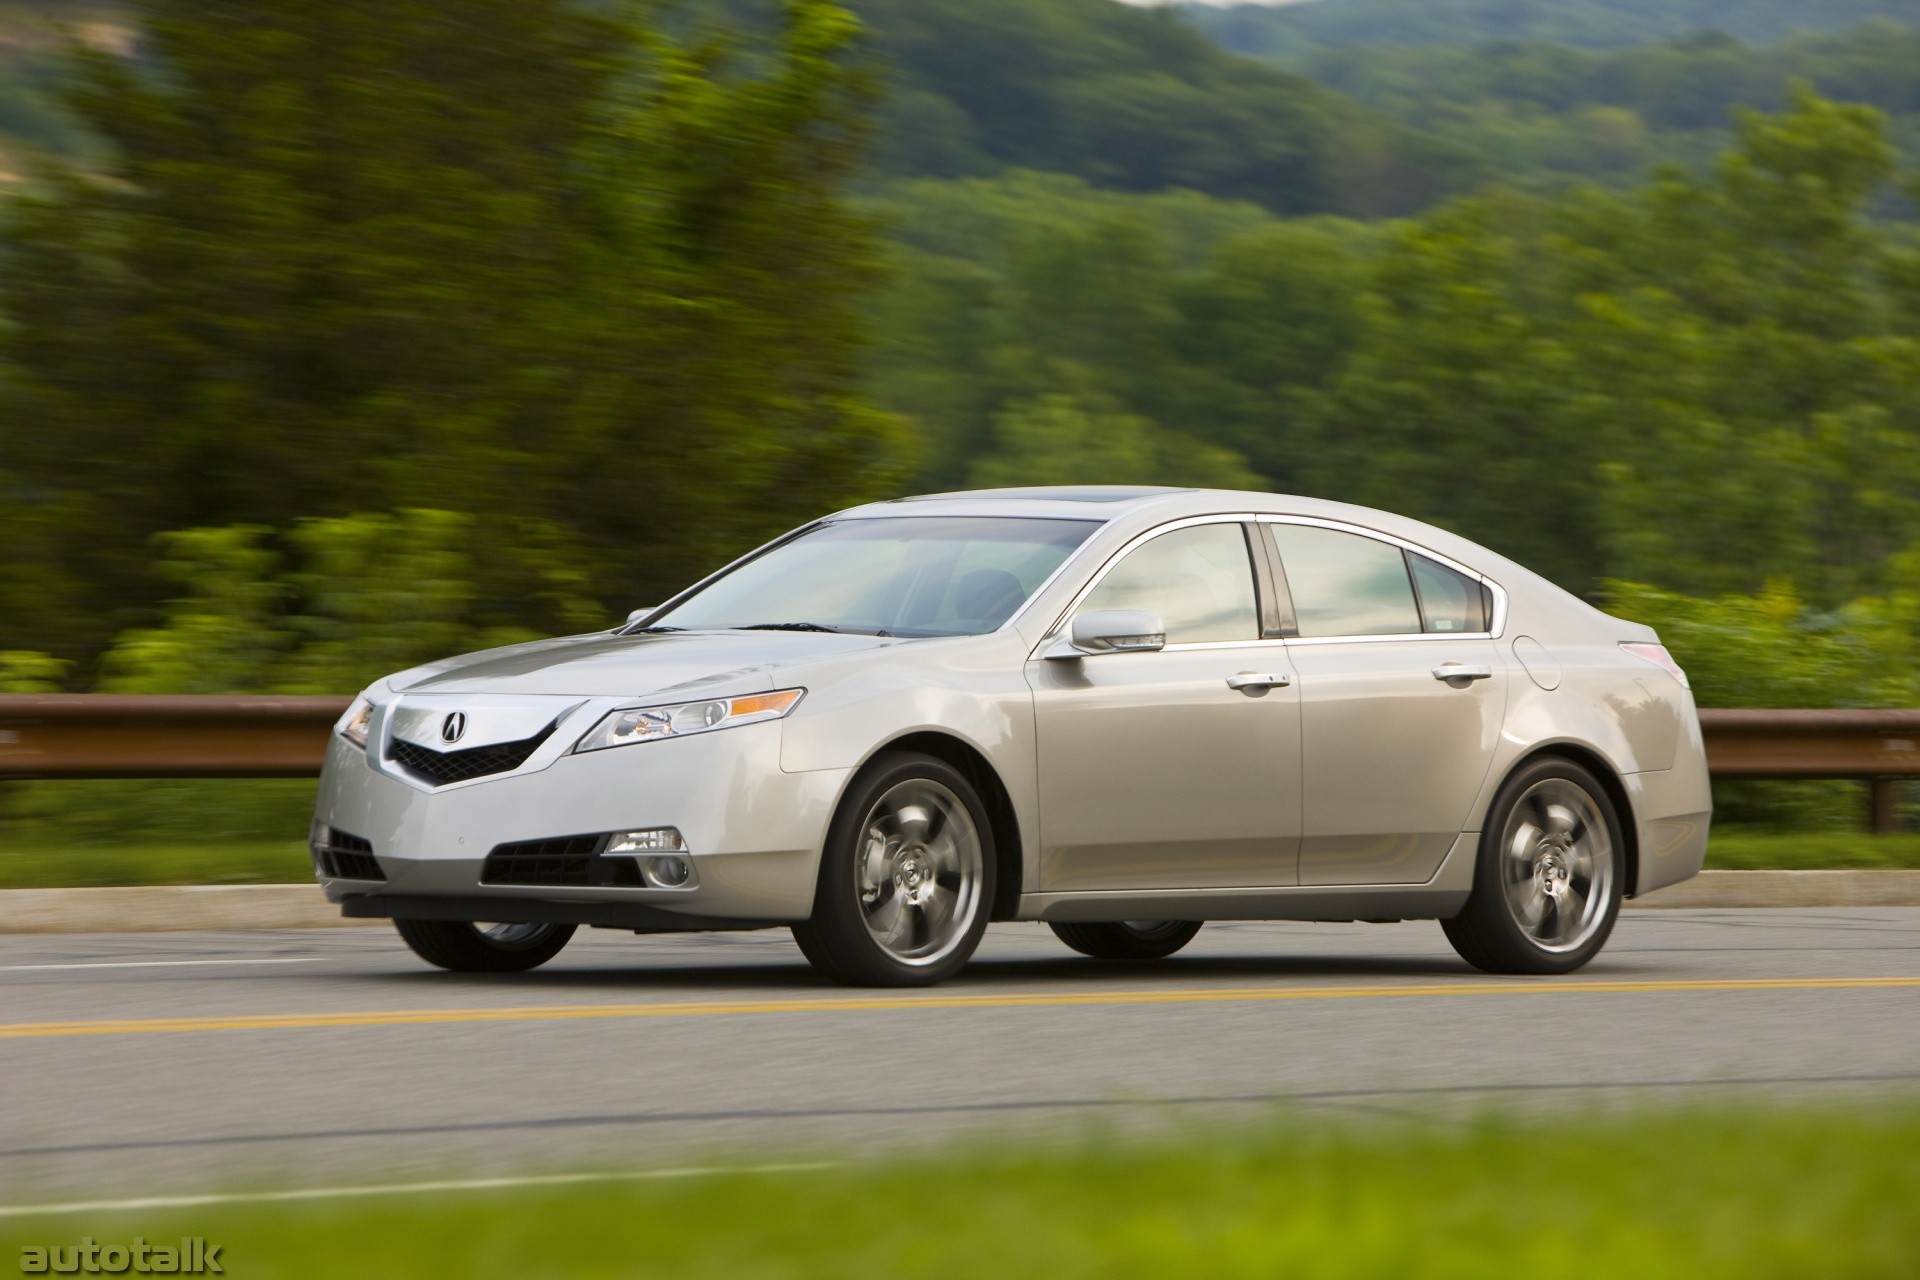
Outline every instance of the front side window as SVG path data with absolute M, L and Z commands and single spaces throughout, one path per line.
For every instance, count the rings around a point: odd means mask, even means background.
M 1259 637 L 1258 611 L 1248 547 L 1243 529 L 1237 522 L 1194 526 L 1159 535 L 1128 553 L 1092 590 L 1076 612 L 1083 613 L 1105 610 L 1142 610 L 1158 614 L 1164 622 L 1168 644 L 1253 640 Z
M 1419 633 L 1424 629 L 1404 555 L 1399 547 L 1357 534 L 1314 526 L 1279 524 L 1270 526 L 1278 547 L 1301 638 L 1405 634 Z
M 991 517 L 883 517 L 830 522 L 783 542 L 719 578 L 649 623 L 655 628 L 700 629 L 779 628 L 831 630 L 908 637 L 983 634 L 999 628 L 1098 526 L 1096 521 Z

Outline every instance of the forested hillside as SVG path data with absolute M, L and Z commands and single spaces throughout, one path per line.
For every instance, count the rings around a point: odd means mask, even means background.
M 984 176 L 1019 167 L 1066 172 L 1115 190 L 1196 189 L 1290 213 L 1334 212 L 1373 217 L 1412 211 L 1469 188 L 1484 175 L 1470 154 L 1294 74 L 1224 52 L 1167 11 L 1132 9 L 1110 0 L 853 0 L 867 27 L 863 59 L 883 92 L 870 171 L 877 176 Z M 94 0 L 0 1 L 0 153 L 80 155 L 90 136 L 55 100 L 63 67 L 57 48 L 61 28 L 95 42 L 128 39 L 138 6 Z M 668 10 L 681 29 L 699 30 L 716 20 L 759 31 L 777 23 L 775 0 L 691 0 Z
M 1835 30 L 1881 17 L 1920 21 L 1920 0 L 1316 0 L 1288 5 L 1243 4 L 1223 6 L 1195 3 L 1180 6 L 1192 22 L 1227 48 L 1258 58 L 1297 61 L 1320 49 L 1365 46 L 1474 45 L 1506 41 L 1555 43 L 1590 49 L 1613 49 L 1674 39 L 1705 31 L 1721 32 L 1751 43 L 1770 43 L 1800 32 Z
M 1613 183 L 1638 180 L 1659 163 L 1699 165 L 1730 143 L 1732 117 L 1738 109 L 1777 111 L 1789 100 L 1793 83 L 1804 82 L 1835 99 L 1872 105 L 1888 114 L 1894 139 L 1908 154 L 1920 154 L 1920 29 L 1882 21 L 1840 32 L 1796 37 L 1773 47 L 1755 47 L 1718 33 L 1607 53 L 1546 44 L 1347 49 L 1320 53 L 1307 64 L 1321 83 L 1469 148 L 1507 181 L 1552 183 L 1579 177 Z
M 980 176 L 1012 166 L 1066 172 L 1118 190 L 1152 191 L 1181 187 L 1257 202 L 1283 213 L 1333 211 L 1360 214 L 1406 212 L 1468 187 L 1479 176 L 1466 156 L 1297 77 L 1223 53 L 1166 12 L 1137 10 L 1105 0 L 854 0 L 852 6 L 869 24 L 888 90 L 876 163 L 882 172 L 931 176 Z
M 1920 0 L 1868 0 L 1834 4 L 1750 2 L 1653 5 L 1631 0 L 1570 0 L 1566 3 L 1364 0 L 1321 0 L 1298 6 L 1187 7 L 1181 12 L 1224 46 L 1298 70 L 1343 95 L 1459 145 L 1500 181 L 1545 187 L 1586 179 L 1616 185 L 1637 181 L 1661 163 L 1700 166 L 1730 143 L 1732 115 L 1738 109 L 1778 110 L 1799 80 L 1838 100 L 1867 103 L 1888 113 L 1895 143 L 1910 154 L 1920 151 Z

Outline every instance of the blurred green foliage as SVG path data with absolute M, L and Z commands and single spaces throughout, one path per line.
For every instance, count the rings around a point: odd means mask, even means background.
M 1318 54 L 1303 68 L 1324 85 L 1468 148 L 1510 183 L 1563 186 L 1572 179 L 1589 178 L 1615 185 L 1636 183 L 1661 161 L 1702 168 L 1731 141 L 1730 118 L 1740 108 L 1776 111 L 1791 105 L 1792 84 L 1804 81 L 1834 99 L 1874 106 L 1889 114 L 1891 135 L 1909 156 L 1920 146 L 1920 29 L 1881 21 L 1840 32 L 1797 37 L 1772 48 L 1755 48 L 1719 34 L 1695 35 L 1675 42 L 1601 53 L 1545 43 L 1338 49 Z M 1888 200 L 1888 210 L 1911 212 Z
M 246 524 L 160 534 L 155 569 L 172 593 L 157 624 L 122 633 L 101 660 L 98 689 L 119 693 L 331 693 L 357 690 L 383 675 L 454 653 L 535 639 L 541 632 L 497 622 L 476 586 L 485 577 L 476 561 L 473 515 L 410 509 L 397 514 L 301 519 L 283 534 Z M 247 847 L 223 861 L 211 848 L 235 841 L 296 841 L 304 834 L 311 814 L 312 782 L 293 780 L 149 780 L 15 783 L 0 785 L 0 832 L 11 846 L 118 846 L 171 841 L 200 852 L 163 855 L 161 860 L 244 880 L 260 865 L 289 866 L 283 844 L 257 856 Z M 547 596 L 531 608 L 575 631 L 599 629 L 611 623 L 586 594 L 578 571 L 538 557 L 536 548 L 509 546 L 500 553 L 531 560 L 518 576 Z M 0 691 L 35 692 L 55 687 L 64 665 L 41 654 L 0 654 Z M 118 874 L 128 855 L 111 856 L 105 874 Z
M 1471 154 L 1293 74 L 1225 54 L 1171 13 L 1096 0 L 846 0 L 870 31 L 869 46 L 887 89 L 879 111 L 874 170 L 890 176 L 977 177 L 1022 167 L 1067 173 L 1113 189 L 1137 193 L 1186 187 L 1295 214 L 1330 211 L 1369 216 L 1411 211 L 1470 186 L 1481 174 Z M 770 0 L 704 0 L 694 7 L 751 28 L 772 7 Z
M 1203 4 L 1184 5 L 1185 16 L 1228 48 L 1254 56 L 1290 61 L 1324 48 L 1345 48 L 1547 42 L 1591 49 L 1607 49 L 1646 44 L 1712 31 L 1755 42 L 1774 42 L 1798 32 L 1831 30 L 1885 17 L 1920 22 L 1920 0 L 1636 0 L 1335 0 L 1329 3 L 1270 6 L 1250 3 L 1219 8 Z
M 880 301 L 871 390 L 924 433 L 920 487 L 966 483 L 977 458 L 995 456 L 1015 409 L 1051 395 L 1100 402 L 1239 457 L 1270 486 L 1386 506 L 1460 530 L 1585 593 L 1612 577 L 1708 596 L 1790 579 L 1820 608 L 1882 590 L 1920 512 L 1920 248 L 1906 232 L 1873 225 L 1865 207 L 1896 170 L 1877 114 L 1803 93 L 1790 113 L 1742 118 L 1741 145 L 1704 176 L 1670 172 L 1634 193 L 1486 194 L 1389 227 L 1328 220 L 1174 217 L 1166 196 L 1133 204 L 1036 177 L 896 188 L 883 208 L 907 227 L 894 281 Z
M 1608 582 L 1605 597 L 1610 613 L 1652 625 L 1687 672 L 1698 700 L 1704 705 L 1735 708 L 1920 707 L 1920 562 L 1910 553 L 1896 561 L 1897 580 L 1887 595 L 1855 599 L 1834 610 L 1810 608 L 1786 582 L 1772 582 L 1756 594 L 1697 598 L 1631 582 Z
M 1652 625 L 1688 675 L 1697 701 L 1705 706 L 1763 708 L 1920 707 L 1920 559 L 1910 552 L 1895 559 L 1887 594 L 1856 599 L 1832 609 L 1810 607 L 1786 582 L 1770 583 L 1757 593 L 1696 598 L 1629 581 L 1606 583 L 1604 601 L 1611 613 Z M 1866 805 L 1861 785 L 1848 782 L 1757 782 L 1725 780 L 1715 782 L 1716 835 L 1738 826 L 1785 827 L 1797 830 L 1858 831 Z M 1778 853 L 1736 851 L 1715 865 L 1781 865 Z M 1830 865 L 1874 865 L 1847 859 Z
M 1741 143 L 1704 176 L 1672 172 L 1625 196 L 1586 191 L 1554 199 L 1495 194 L 1458 203 L 1403 228 L 1380 256 L 1363 297 L 1361 335 L 1340 371 L 1313 398 L 1299 478 L 1322 493 L 1414 513 L 1464 531 L 1580 592 L 1611 576 L 1701 595 L 1754 590 L 1770 578 L 1790 578 L 1816 603 L 1829 606 L 1885 586 L 1895 557 L 1909 546 L 1920 505 L 1920 324 L 1913 243 L 1868 225 L 1862 207 L 1894 171 L 1879 117 L 1872 109 L 1830 103 L 1803 90 L 1788 114 L 1741 118 Z
M 197 1234 L 223 1245 L 226 1265 L 247 1277 L 622 1276 L 835 1280 L 873 1276 L 965 1280 L 983 1276 L 1089 1280 L 1142 1276 L 1203 1280 L 1450 1280 L 1523 1274 L 1578 1280 L 1892 1280 L 1909 1275 L 1920 1248 L 1918 1114 L 1903 1102 L 1690 1108 L 1441 1112 L 1398 1097 L 1389 1115 L 1337 1120 L 1289 1111 L 1200 1125 L 1160 1115 L 1148 1137 L 1094 1131 L 1040 1145 L 1007 1119 L 971 1142 L 803 1170 L 467 1191 L 456 1195 L 366 1196 L 328 1203 L 137 1209 L 112 1220 L 119 1239 Z M 71 1216 L 0 1220 L 0 1249 L 77 1238 Z M 933 1168 L 939 1211 L 874 1212 L 906 1187 L 926 1183 Z
M 12 203 L 5 236 L 0 530 L 11 553 L 0 567 L 0 643 L 95 654 L 154 597 L 138 546 L 163 531 L 421 506 L 464 513 L 479 595 L 543 630 L 558 627 L 516 550 L 539 544 L 587 575 L 601 599 L 652 597 L 807 514 L 891 489 L 904 445 L 901 427 L 859 397 L 857 299 L 874 276 L 873 233 L 840 194 L 860 155 L 869 85 L 846 57 L 858 25 L 828 0 L 793 0 L 762 38 L 669 39 L 650 5 L 585 7 L 562 0 L 224 3 L 142 0 L 140 60 L 83 50 L 73 106 L 114 151 L 110 178 L 70 171 Z
M 1038 484 L 1107 484 L 1156 483 L 1239 489 L 1257 487 L 1260 479 L 1231 451 L 1203 444 L 1104 402 L 1054 393 L 1015 403 L 995 418 L 995 451 L 976 459 L 968 476 L 971 487 L 988 488 Z
M 161 534 L 156 569 L 177 594 L 165 604 L 160 625 L 129 630 L 118 637 L 101 662 L 101 690 L 124 693 L 239 692 L 325 693 L 357 690 L 380 676 L 459 651 L 538 639 L 541 632 L 491 621 L 475 586 L 482 576 L 474 555 L 476 517 L 462 513 L 410 509 L 397 514 L 304 519 L 279 539 L 267 528 L 244 525 Z M 596 630 L 611 624 L 584 592 L 580 571 L 535 558 L 523 576 L 545 588 L 538 612 L 560 619 L 570 631 Z

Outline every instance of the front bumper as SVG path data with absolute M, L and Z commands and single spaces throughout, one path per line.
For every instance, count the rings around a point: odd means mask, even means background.
M 316 822 L 368 840 L 386 882 L 318 876 L 326 894 L 348 914 L 497 920 L 536 919 L 637 928 L 708 928 L 797 921 L 810 915 L 820 852 L 847 770 L 786 773 L 780 767 L 781 725 L 771 723 L 588 753 L 537 757 L 523 770 L 436 789 L 423 789 L 372 765 L 366 752 L 335 735 L 329 745 L 316 802 Z M 687 889 L 602 885 L 567 886 L 481 883 L 485 856 L 499 844 L 655 827 L 676 827 L 686 840 L 698 883 Z

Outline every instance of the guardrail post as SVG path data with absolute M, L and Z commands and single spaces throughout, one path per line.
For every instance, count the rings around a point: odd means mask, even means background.
M 1877 834 L 1887 834 L 1898 830 L 1898 793 L 1896 787 L 1897 778 L 1877 777 L 1869 780 L 1869 813 L 1871 831 Z

